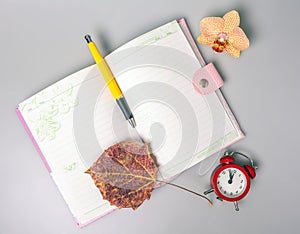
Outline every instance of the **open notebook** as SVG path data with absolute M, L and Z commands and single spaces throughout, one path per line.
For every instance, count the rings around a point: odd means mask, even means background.
M 159 168 L 159 175 L 163 180 L 174 176 L 220 150 L 239 140 L 244 136 L 220 91 L 218 90 L 208 95 L 201 95 L 196 92 L 192 84 L 193 74 L 205 64 L 189 32 L 184 20 L 170 22 L 131 41 L 110 54 L 106 58 L 132 110 L 137 122 L 137 129 L 140 135 L 149 143 L 153 153 L 156 157 Z M 95 64 L 73 74 L 61 80 L 19 104 L 17 112 L 40 154 L 46 166 L 57 185 L 79 226 L 83 226 L 115 209 L 108 202 L 103 200 L 100 193 L 89 175 L 84 173 L 106 148 L 120 141 L 129 141 L 135 138 L 129 125 L 122 115 L 104 82 Z

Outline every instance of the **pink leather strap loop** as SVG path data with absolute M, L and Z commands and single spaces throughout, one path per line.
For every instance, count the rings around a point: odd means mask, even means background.
M 204 67 L 196 71 L 196 73 L 194 74 L 192 82 L 194 87 L 196 91 L 202 95 L 206 95 L 212 93 L 221 87 L 224 83 L 221 77 L 216 69 L 212 63 L 209 63 Z

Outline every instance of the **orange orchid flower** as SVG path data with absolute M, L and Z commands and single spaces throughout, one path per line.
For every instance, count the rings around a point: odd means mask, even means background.
M 220 53 L 224 51 L 230 55 L 237 58 L 240 56 L 240 51 L 247 49 L 249 46 L 249 41 L 247 37 L 243 31 L 239 26 L 240 22 L 240 18 L 238 12 L 233 10 L 224 15 L 223 18 L 219 17 L 208 17 L 201 20 L 200 25 L 200 31 L 201 33 L 197 40 L 202 44 L 209 46 L 212 46 L 212 49 L 217 52 Z

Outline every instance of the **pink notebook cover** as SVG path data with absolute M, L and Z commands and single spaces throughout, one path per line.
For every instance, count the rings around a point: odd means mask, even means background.
M 199 60 L 201 65 L 205 67 L 206 64 L 194 40 L 189 30 L 185 20 L 183 17 L 182 19 L 178 20 L 178 22 L 181 26 L 190 44 Z M 25 129 L 31 139 L 39 154 L 47 169 L 50 174 L 52 171 L 46 159 L 37 142 L 34 138 L 32 133 L 29 128 L 22 114 L 18 108 L 16 110 L 16 114 L 17 114 Z M 88 221 L 89 222 L 81 223 L 74 215 L 74 218 L 79 227 L 83 227 L 110 213 L 116 209 L 113 209 L 96 217 Z M 230 109 L 225 99 L 221 93 L 220 91 L 218 95 L 220 97 L 224 104 L 227 112 L 228 112 L 231 117 L 235 122 L 236 126 L 240 129 L 240 127 L 236 119 Z M 231 145 L 244 138 L 244 133 L 242 136 L 232 143 L 225 146 L 218 151 L 220 151 L 225 148 L 226 148 Z

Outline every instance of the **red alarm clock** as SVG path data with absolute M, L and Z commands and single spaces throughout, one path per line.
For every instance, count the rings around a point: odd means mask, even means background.
M 244 198 L 247 194 L 249 192 L 251 179 L 255 179 L 256 173 L 255 171 L 257 168 L 254 164 L 253 160 L 249 157 L 242 153 L 236 152 L 225 152 L 223 157 L 220 160 L 221 165 L 218 166 L 213 172 L 211 178 L 211 184 L 212 188 L 204 192 L 205 196 L 209 193 L 214 191 L 218 197 L 216 198 L 222 201 L 225 200 L 230 202 L 234 202 L 235 210 L 238 211 L 239 209 L 238 205 L 238 201 Z M 234 156 L 240 155 L 248 159 L 252 163 L 242 166 L 236 164 Z

